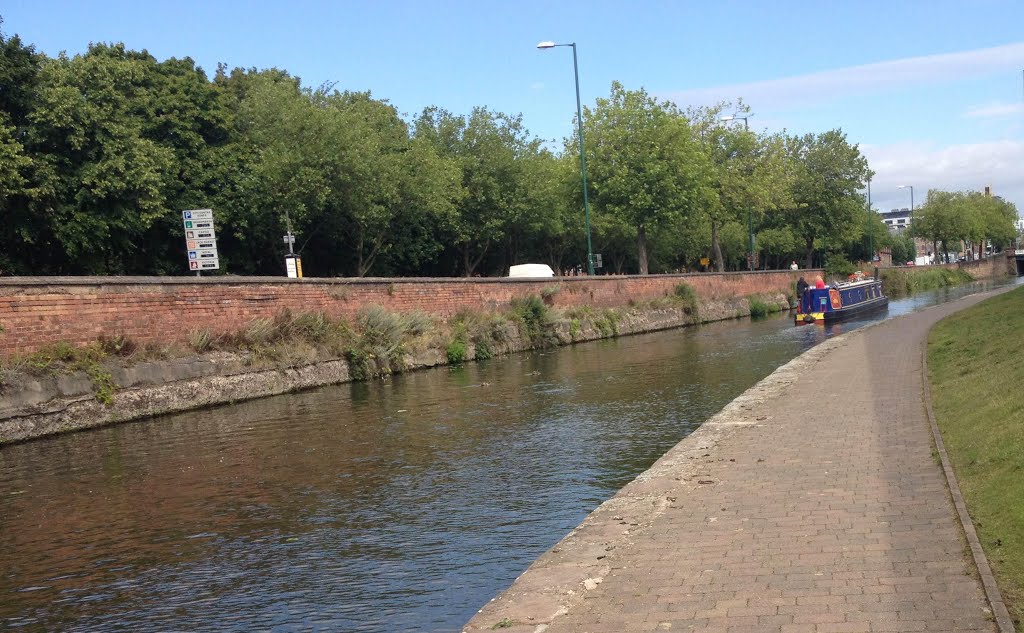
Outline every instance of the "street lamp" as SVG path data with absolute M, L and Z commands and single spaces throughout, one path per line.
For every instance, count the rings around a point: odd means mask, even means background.
M 584 136 L 582 124 L 582 113 L 580 97 L 576 43 L 560 44 L 550 41 L 544 41 L 537 44 L 537 49 L 548 49 L 560 46 L 572 46 L 573 56 L 576 96 L 578 117 L 577 121 L 580 150 L 580 156 L 583 196 L 587 245 L 587 266 L 588 274 L 592 276 L 595 274 L 592 247 L 589 214 L 589 207 L 584 144 Z
M 748 233 L 749 239 L 748 262 L 749 270 L 754 271 L 754 241 L 752 225 L 752 212 L 748 206 Z M 719 120 L 724 122 L 742 119 L 744 121 L 745 131 L 749 131 L 748 118 L 754 114 L 749 114 L 746 116 L 730 115 L 722 117 Z
M 909 189 L 911 197 L 911 223 L 913 219 L 914 209 L 914 202 L 913 185 L 900 185 L 897 189 Z
M 914 209 L 913 185 L 900 185 L 897 189 L 909 189 L 911 197 L 910 224 L 911 232 L 913 231 Z M 917 241 L 916 236 L 913 237 L 915 245 L 915 264 L 918 254 Z
M 739 120 L 744 120 L 745 130 L 749 130 L 748 118 L 754 115 L 752 114 L 748 114 L 747 116 L 729 115 L 720 118 L 719 120 L 724 122 L 728 121 Z

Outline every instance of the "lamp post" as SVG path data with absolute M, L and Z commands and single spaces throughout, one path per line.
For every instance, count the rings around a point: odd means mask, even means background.
M 918 256 L 917 240 L 913 233 L 914 207 L 913 185 L 900 185 L 897 189 L 909 189 L 911 198 L 910 221 L 910 225 L 912 236 L 914 240 L 915 248 L 915 264 Z
M 577 109 L 578 119 L 577 117 L 580 152 L 581 171 L 587 245 L 587 266 L 588 274 L 592 276 L 595 274 L 592 247 L 589 214 L 589 207 L 584 144 L 584 136 L 582 124 L 582 113 L 580 97 L 576 43 L 560 44 L 550 41 L 544 41 L 537 44 L 537 49 L 548 49 L 561 46 L 568 46 L 572 48 L 573 56 Z
M 897 187 L 900 189 L 909 189 L 911 198 L 911 224 L 913 220 L 914 208 L 914 202 L 913 185 L 901 185 Z
M 752 211 L 748 206 L 748 236 L 749 240 L 748 245 L 748 266 L 750 271 L 754 271 L 754 241 L 752 225 Z M 722 122 L 743 119 L 745 131 L 749 131 L 748 118 L 753 115 L 742 116 L 734 115 L 730 115 L 719 118 Z

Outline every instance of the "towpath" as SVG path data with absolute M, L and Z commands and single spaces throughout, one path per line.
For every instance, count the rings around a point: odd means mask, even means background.
M 929 328 L 942 317 L 991 296 L 987 293 L 907 315 L 827 341 L 781 368 L 740 397 L 599 508 L 559 544 L 536 561 L 510 589 L 483 608 L 464 630 L 544 633 L 694 631 L 738 633 L 744 631 L 822 632 L 831 631 L 998 631 L 997 625 L 961 528 L 934 445 L 924 403 L 921 355 Z

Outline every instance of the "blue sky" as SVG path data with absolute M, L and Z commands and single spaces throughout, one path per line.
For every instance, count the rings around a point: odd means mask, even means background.
M 840 126 L 867 156 L 876 175 L 871 189 L 876 208 L 909 206 L 909 192 L 896 186 L 913 184 L 916 204 L 922 204 L 929 188 L 979 190 L 988 184 L 1024 212 L 1024 7 L 1020 0 L 810 2 L 698 1 L 581 2 L 405 1 L 291 2 L 191 1 L 166 2 L 6 0 L 0 13 L 6 35 L 18 34 L 48 55 L 83 53 L 90 42 L 123 42 L 133 49 L 146 49 L 158 59 L 189 56 L 211 73 L 218 65 L 284 68 L 311 86 L 334 81 L 338 89 L 369 90 L 411 115 L 432 104 L 462 114 L 479 105 L 521 116 L 533 135 L 558 140 L 570 133 L 575 109 L 571 49 L 536 50 L 541 40 L 578 43 L 583 104 L 607 95 L 613 79 L 686 106 L 743 98 L 753 111 L 752 127 L 770 131 L 819 132 Z

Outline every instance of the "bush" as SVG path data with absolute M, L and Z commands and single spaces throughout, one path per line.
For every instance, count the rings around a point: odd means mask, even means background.
M 101 335 L 98 340 L 99 347 L 103 353 L 108 355 L 125 357 L 130 356 L 136 351 L 137 345 L 134 341 L 123 335 L 117 335 L 110 337 L 105 335 Z
M 695 291 L 690 285 L 682 283 L 675 286 L 673 296 L 682 303 L 685 314 L 697 315 L 698 311 L 698 299 Z
M 858 270 L 856 266 L 840 254 L 829 254 L 826 260 L 825 271 L 827 275 L 834 277 L 840 277 L 844 279 Z
M 516 298 L 510 302 L 513 318 L 518 321 L 522 332 L 535 346 L 542 347 L 552 346 L 557 342 L 549 309 L 541 299 L 534 295 L 523 298 Z
M 474 343 L 474 354 L 476 360 L 487 360 L 492 358 L 494 354 L 490 344 L 487 339 L 482 339 Z
M 189 332 L 188 338 L 189 346 L 196 352 L 201 353 L 209 351 L 213 348 L 214 337 L 209 331 L 210 330 L 193 330 Z
M 446 355 L 449 364 L 455 364 L 465 362 L 467 354 L 466 343 L 462 340 L 457 339 L 451 341 L 446 348 Z
M 767 316 L 772 311 L 771 306 L 760 299 L 761 298 L 750 296 L 748 300 L 750 315 L 753 318 L 759 318 Z
M 292 320 L 289 325 L 289 334 L 293 336 L 314 344 L 325 342 L 330 336 L 333 328 L 333 324 L 323 312 L 312 312 L 302 314 Z

